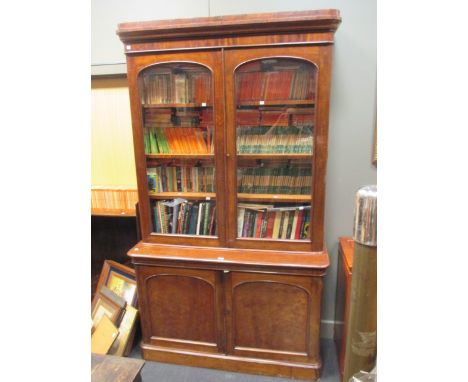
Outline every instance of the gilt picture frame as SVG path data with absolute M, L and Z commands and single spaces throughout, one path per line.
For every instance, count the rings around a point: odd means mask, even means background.
M 105 260 L 103 266 L 96 290 L 99 291 L 104 285 L 117 295 L 123 298 L 127 303 L 129 305 L 133 307 L 137 307 L 137 290 L 136 275 L 134 269 L 111 260 Z

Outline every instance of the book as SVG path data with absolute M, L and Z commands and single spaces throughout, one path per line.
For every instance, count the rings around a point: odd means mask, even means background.
M 202 231 L 201 234 L 204 235 L 208 235 L 209 233 L 210 213 L 211 207 L 211 203 L 203 203 L 204 205 L 204 211 Z
M 147 168 L 147 174 L 148 190 L 152 192 L 215 192 L 215 171 L 214 167 L 207 167 L 203 166 L 195 167 L 194 165 L 188 166 L 166 165 L 164 164 L 160 166 Z
M 277 239 L 281 236 L 279 236 L 280 232 L 280 226 L 282 218 L 283 212 L 277 211 L 275 215 L 272 237 L 273 239 Z
M 271 211 L 271 212 L 268 213 L 268 217 L 266 230 L 265 235 L 266 238 L 272 238 L 273 234 L 274 223 L 275 223 L 276 212 Z
M 194 235 L 197 233 L 197 229 L 198 215 L 199 205 L 197 204 L 193 204 L 193 205 L 190 212 L 189 226 L 188 230 L 188 234 Z
M 311 166 L 286 162 L 283 164 L 273 163 L 277 166 L 275 167 L 267 163 L 266 167 L 263 162 L 259 167 L 241 167 L 238 171 L 238 193 L 287 194 L 296 194 L 309 195 L 311 189 L 310 185 L 312 181 L 311 172 Z
M 240 237 L 248 237 L 248 234 L 250 226 L 250 219 L 252 212 L 251 210 L 245 210 L 244 217 L 243 227 L 242 232 L 242 236 Z
M 283 239 L 291 239 L 291 235 L 294 217 L 295 211 L 288 211 L 287 214 L 288 215 L 287 219 L 286 228 L 286 232 L 283 236 Z
M 175 204 L 177 205 L 174 205 L 172 213 L 172 218 L 171 233 L 175 234 L 176 232 L 177 234 L 177 224 L 179 216 L 179 209 L 180 205 L 179 204 Z
M 296 209 L 294 212 L 293 221 L 293 223 L 291 227 L 291 230 L 288 236 L 289 239 L 295 239 L 296 230 L 298 222 L 298 218 L 299 214 L 300 211 Z
M 302 153 L 311 154 L 313 150 L 313 125 L 294 126 L 289 123 L 288 115 L 283 113 L 279 114 L 263 112 L 261 121 L 245 126 L 238 122 L 236 142 L 237 144 L 237 151 L 239 154 L 260 153 Z M 282 118 L 281 122 L 278 118 Z
M 255 233 L 254 237 L 259 238 L 261 237 L 260 232 L 261 234 L 262 221 L 264 213 L 262 211 L 258 211 L 256 214 L 255 221 Z
M 308 67 L 279 66 L 274 67 L 264 67 L 257 70 L 246 70 L 238 72 L 236 76 L 237 101 L 241 103 L 248 101 L 271 100 L 284 100 L 293 99 L 291 100 L 313 99 L 315 92 L 315 73 L 312 68 Z
M 197 219 L 196 230 L 196 235 L 200 235 L 200 229 L 202 222 L 202 218 L 204 215 L 204 209 L 205 205 L 202 203 L 200 203 L 199 206 Z

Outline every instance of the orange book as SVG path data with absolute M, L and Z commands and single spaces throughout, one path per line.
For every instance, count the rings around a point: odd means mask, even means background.
M 166 135 L 168 135 L 168 139 L 170 140 L 171 144 L 171 149 L 173 146 L 173 149 L 171 151 L 174 153 L 181 153 L 181 150 L 180 145 L 178 141 L 177 134 L 177 128 L 171 128 L 166 130 L 170 130 L 170 133 Z
M 182 131 L 186 129 L 180 128 L 174 128 L 173 133 L 174 140 L 175 140 L 178 151 L 178 153 L 187 153 L 183 138 L 184 135 Z
M 190 140 L 190 150 L 195 151 L 197 154 L 201 154 L 200 147 L 198 143 L 198 141 L 196 131 L 197 129 L 193 127 L 190 130 L 190 136 L 189 134 Z
M 203 154 L 207 152 L 206 147 L 205 141 L 204 141 L 202 132 L 198 129 L 196 129 L 195 132 L 195 137 L 199 153 Z
M 192 153 L 193 151 L 190 146 L 191 146 L 190 141 L 191 128 L 184 128 L 178 130 L 181 145 L 183 148 L 183 152 L 186 153 Z
M 175 141 L 173 137 L 173 128 L 166 128 L 165 131 L 166 138 L 170 151 L 170 153 L 178 153 L 178 149 L 176 145 Z
M 187 152 L 190 153 L 199 153 L 199 149 L 196 140 L 194 128 L 187 128 L 187 132 L 184 136 L 186 142 L 187 148 Z
M 210 132 L 210 128 L 208 125 L 206 128 L 207 139 L 207 143 L 206 145 L 207 149 L 207 153 L 211 153 L 211 141 Z

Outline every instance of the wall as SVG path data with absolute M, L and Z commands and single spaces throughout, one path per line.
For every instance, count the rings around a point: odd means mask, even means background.
M 353 1 L 337 0 L 322 1 L 300 0 L 268 0 L 230 1 L 226 0 L 180 1 L 164 2 L 160 1 L 138 0 L 127 2 L 120 0 L 93 0 L 92 5 L 93 48 L 92 53 L 92 73 L 125 72 L 123 48 L 115 33 L 118 22 L 234 14 L 332 8 L 340 9 L 343 21 L 336 33 L 333 69 L 329 134 L 329 157 L 328 161 L 325 227 L 326 242 L 330 253 L 331 265 L 325 283 L 323 313 L 323 336 L 328 337 L 332 336 L 332 324 L 334 317 L 334 309 L 338 237 L 352 234 L 355 192 L 363 185 L 376 184 L 377 178 L 376 170 L 371 164 L 373 131 L 376 103 L 376 4 L 374 0 L 357 0 Z
M 92 79 L 91 100 L 91 185 L 95 186 L 137 188 L 131 124 L 130 106 L 127 79 L 117 79 L 101 78 L 103 79 Z

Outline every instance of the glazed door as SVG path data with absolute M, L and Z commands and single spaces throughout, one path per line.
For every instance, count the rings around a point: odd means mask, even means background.
M 224 203 L 224 106 L 223 99 L 224 89 L 222 79 L 220 51 L 142 55 L 128 57 L 128 66 L 133 128 L 142 234 L 144 240 L 159 243 L 218 246 L 225 241 Z
M 325 174 L 328 116 L 329 60 L 329 47 L 314 46 L 250 49 L 234 49 L 225 51 L 227 160 L 228 188 L 237 192 L 230 192 L 228 196 L 229 221 L 227 234 L 230 245 L 242 248 L 294 250 L 322 250 L 323 236 L 323 194 Z
M 232 272 L 227 275 L 226 288 L 226 301 L 227 353 L 240 356 L 288 361 L 320 363 L 319 348 L 320 306 L 322 286 L 322 282 L 320 278 L 286 275 L 254 273 Z
M 223 310 L 224 303 L 223 301 L 220 271 L 171 268 L 148 266 L 137 266 L 137 277 L 139 296 L 139 306 L 141 311 L 143 339 L 145 343 L 157 346 L 215 353 L 224 353 Z

